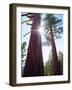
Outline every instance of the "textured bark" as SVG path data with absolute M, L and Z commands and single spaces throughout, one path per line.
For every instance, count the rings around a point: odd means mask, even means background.
M 60 66 L 58 60 L 57 54 L 56 47 L 54 39 L 53 30 L 52 32 L 52 27 L 50 25 L 50 29 L 51 39 L 52 51 L 52 60 L 53 72 L 54 72 L 53 75 L 60 75 L 61 74 L 60 71 Z
M 40 24 L 40 14 L 35 14 L 34 17 L 33 21 L 31 34 L 30 39 L 28 50 L 26 61 L 24 69 L 24 75 L 22 76 L 40 76 L 44 75 L 44 70 L 43 59 L 42 55 L 43 57 L 42 52 L 42 48 L 41 37 L 39 33 L 38 28 Z

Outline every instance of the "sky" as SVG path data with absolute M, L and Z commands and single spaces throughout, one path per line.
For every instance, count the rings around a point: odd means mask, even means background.
M 21 34 L 22 38 L 22 44 L 25 40 L 27 43 L 26 50 L 28 48 L 30 36 L 31 33 L 30 33 L 24 37 L 24 36 L 27 32 L 31 31 L 31 26 L 27 25 L 25 24 L 27 23 L 23 23 L 22 25 L 21 23 L 22 36 Z M 48 60 L 49 54 L 51 50 L 51 46 L 42 46 L 43 58 L 44 66 L 45 64 Z M 55 39 L 56 48 L 57 50 L 57 54 L 60 50 L 63 54 L 63 44 L 64 46 L 63 42 L 64 38 L 62 33 L 62 37 L 59 39 Z M 42 42 L 42 44 L 45 39 L 44 34 L 43 36 L 44 32 L 43 21 L 41 19 L 41 26 L 39 27 L 39 31 L 41 35 Z M 54 15 L 59 19 L 62 19 L 63 21 L 63 15 L 59 14 L 58 15 Z M 21 22 L 22 22 L 28 19 L 27 17 L 23 16 L 21 18 Z M 27 58 L 25 57 L 24 57 L 25 59 Z M 44 17 L 43 15 L 42 18 Z M 26 53 L 27 53 L 27 52 L 26 51 Z

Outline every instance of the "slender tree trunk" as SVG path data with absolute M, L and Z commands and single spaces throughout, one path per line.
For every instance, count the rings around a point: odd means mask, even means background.
M 50 30 L 51 38 L 52 50 L 52 62 L 54 75 L 60 75 L 60 68 L 57 55 L 56 47 L 54 39 L 53 30 L 52 32 L 52 27 L 50 25 Z
M 44 75 L 44 70 L 43 59 L 42 55 L 43 57 L 42 52 L 42 48 L 41 37 L 39 33 L 38 28 L 40 24 L 40 14 L 34 14 L 34 17 L 32 27 L 30 39 L 28 50 L 26 61 L 24 69 L 24 73 L 23 76 L 40 76 Z

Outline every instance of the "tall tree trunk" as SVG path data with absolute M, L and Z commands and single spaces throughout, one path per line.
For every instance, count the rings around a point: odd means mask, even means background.
M 60 68 L 57 55 L 56 47 L 54 39 L 53 31 L 52 30 L 52 26 L 50 26 L 50 30 L 51 38 L 52 52 L 52 62 L 53 70 L 54 74 L 52 75 L 60 75 Z
M 41 37 L 39 33 L 38 28 L 40 24 L 40 14 L 34 14 L 34 15 L 33 19 L 34 17 L 33 21 L 31 33 L 29 44 L 27 56 L 25 65 L 24 69 L 24 73 L 23 76 L 40 76 L 44 75 L 44 70 L 43 59 L 42 55 L 43 57 L 42 52 L 42 48 Z

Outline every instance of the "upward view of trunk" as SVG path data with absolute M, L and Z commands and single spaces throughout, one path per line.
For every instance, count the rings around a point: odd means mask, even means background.
M 59 66 L 57 54 L 56 47 L 54 39 L 53 30 L 52 32 L 52 27 L 50 25 L 50 29 L 51 39 L 52 51 L 52 59 L 53 71 L 54 74 L 52 75 L 60 75 L 60 66 Z
M 42 48 L 41 37 L 39 33 L 38 28 L 40 24 L 40 14 L 34 14 L 32 27 L 30 39 L 29 44 L 27 56 L 25 65 L 24 69 L 24 73 L 23 76 L 40 76 L 44 75 L 44 68 L 43 61 Z

